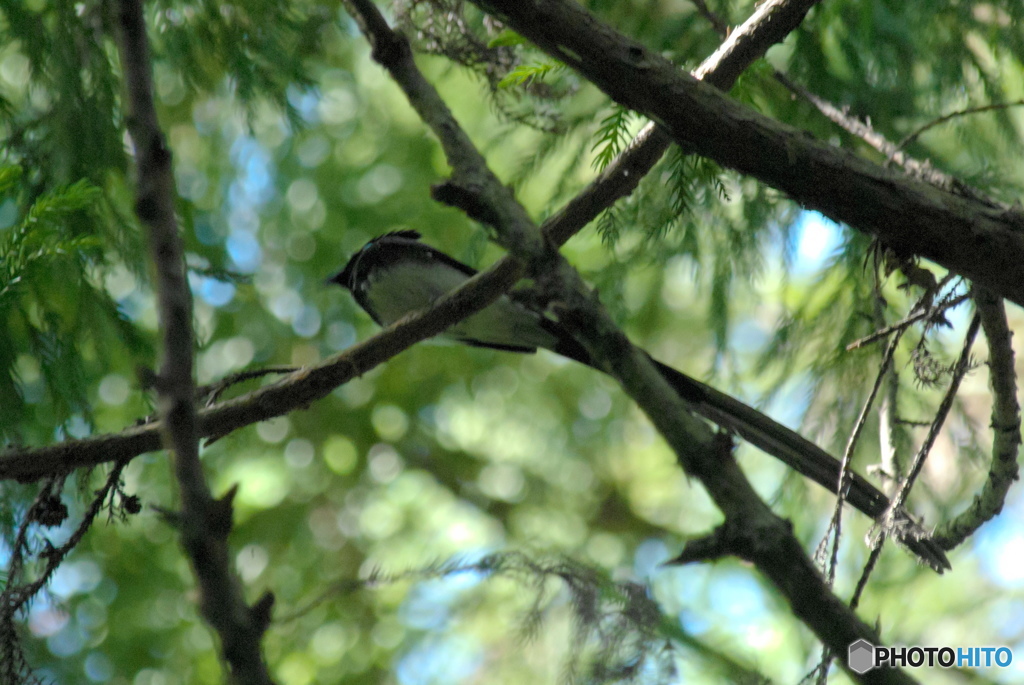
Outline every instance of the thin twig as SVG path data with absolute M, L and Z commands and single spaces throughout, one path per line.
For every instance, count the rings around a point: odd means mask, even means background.
M 855 341 L 846 346 L 846 351 L 852 351 L 886 337 L 895 332 L 899 332 L 924 319 L 934 318 L 947 310 L 957 306 L 970 299 L 970 294 L 963 294 L 946 301 L 933 308 L 927 308 L 919 309 L 914 313 L 895 323 L 880 329 L 869 335 Z
M 11 561 L 6 571 L 7 583 L 1 598 L 0 610 L 4 610 L 11 605 L 16 612 L 23 602 L 11 603 L 11 595 L 25 563 L 25 555 L 29 552 L 28 545 L 28 532 L 32 524 L 36 522 L 37 516 L 36 512 L 47 502 L 59 496 L 60 486 L 65 478 L 54 476 L 45 482 L 28 508 L 16 532 L 12 546 L 12 556 Z
M 868 414 L 890 367 L 899 343 L 907 327 L 903 326 L 895 329 L 883 355 L 873 386 L 863 406 L 849 438 L 841 460 L 838 492 L 839 496 L 827 531 L 815 553 L 815 559 L 822 564 L 827 542 L 831 534 L 832 541 L 831 556 L 827 569 L 830 584 L 834 579 L 841 529 L 842 507 L 852 474 L 849 465 L 853 453 L 867 420 Z M 949 568 L 949 563 L 937 545 L 913 545 L 915 551 L 920 550 L 930 554 L 921 555 L 938 571 Z M 934 301 L 934 293 L 926 291 L 911 309 L 929 314 L 932 308 L 928 305 Z M 919 538 L 923 532 L 914 530 L 908 515 L 901 510 L 896 518 L 906 523 L 908 538 L 912 540 Z M 886 512 L 892 510 L 891 502 Z M 900 539 L 907 542 L 901 534 Z M 934 309 L 942 310 L 941 306 Z
M 882 545 L 877 545 L 872 547 L 871 551 L 859 578 L 850 602 L 850 607 L 854 610 L 859 606 L 859 602 L 867 585 L 869 579 L 877 565 L 882 549 Z
M 24 570 L 25 556 L 31 553 L 27 536 L 33 524 L 47 525 L 46 516 L 57 506 L 60 510 L 49 525 L 59 524 L 68 513 L 59 498 L 63 477 L 55 477 L 45 483 L 27 510 L 15 536 L 11 549 L 11 556 L 0 600 L 0 683 L 24 682 L 20 679 L 30 668 L 21 649 L 15 622 L 16 614 L 45 587 L 66 557 L 81 541 L 93 523 L 109 496 L 112 504 L 121 484 L 121 475 L 128 462 L 118 462 L 110 471 L 103 486 L 95 492 L 91 503 L 73 532 L 61 546 L 53 547 L 45 540 L 46 548 L 36 556 L 46 561 L 42 570 L 33 581 L 22 582 L 21 576 Z
M 991 207 L 999 207 L 998 203 L 978 190 L 970 187 L 958 179 L 914 158 L 901 150 L 902 146 L 893 143 L 871 126 L 870 122 L 862 120 L 850 114 L 847 108 L 840 108 L 791 80 L 784 73 L 776 71 L 774 75 L 775 79 L 792 92 L 811 103 L 827 118 L 848 132 L 857 137 L 884 155 L 888 161 L 896 163 L 911 175 L 937 187 L 981 202 Z
M 849 479 L 849 466 L 855 447 L 866 424 L 868 415 L 894 356 L 905 329 L 899 329 L 889 342 L 884 353 L 873 385 L 864 403 L 848 440 L 841 460 L 839 493 L 828 528 L 815 554 L 816 561 L 822 562 L 827 541 L 832 537 L 831 554 L 827 568 L 827 578 L 830 585 L 834 582 L 842 520 L 842 511 Z
M 910 465 L 907 473 L 893 499 L 891 507 L 894 511 L 903 506 L 940 432 L 958 391 L 961 381 L 972 366 L 970 352 L 980 327 L 980 316 L 976 314 L 972 319 L 967 331 L 960 356 L 953 369 L 950 384 L 921 447 Z
M 849 466 L 853 452 L 865 425 L 868 415 L 880 388 L 890 369 L 895 353 L 905 329 L 899 329 L 887 345 L 873 386 L 867 397 L 849 438 L 841 460 L 840 475 L 840 482 L 837 499 L 829 525 L 815 553 L 815 560 L 819 566 L 825 566 L 824 557 L 829 540 L 831 540 L 831 554 L 825 569 L 827 581 L 830 587 L 834 586 L 842 528 L 842 512 L 850 475 Z M 823 645 L 821 658 L 817 673 L 817 682 L 822 685 L 827 681 L 827 674 L 836 652 Z
M 923 442 L 909 466 L 907 474 L 903 477 L 891 501 L 890 508 L 881 519 L 876 529 L 872 550 L 880 550 L 886 538 L 892 535 L 900 537 L 905 527 L 914 523 L 903 518 L 900 514 L 908 496 L 944 424 L 960 386 L 961 381 L 971 367 L 970 352 L 980 327 L 980 316 L 976 314 L 973 318 L 966 333 L 961 353 L 953 368 L 950 383 Z M 866 583 L 870 570 L 866 567 L 859 584 Z
M 701 15 L 705 18 L 720 35 L 725 36 L 729 33 L 728 23 L 711 10 L 703 0 L 691 0 L 693 4 Z
M 885 389 L 878 412 L 879 418 L 879 463 L 875 470 L 884 478 L 893 478 L 893 474 L 903 473 L 900 447 L 904 447 L 906 431 L 899 429 L 899 375 L 896 369 L 891 365 L 885 376 Z M 877 326 L 885 322 L 885 306 L 883 297 L 877 296 L 873 299 L 873 321 Z M 887 494 L 891 494 L 891 490 L 886 488 Z M 869 465 L 868 472 L 872 471 Z
M 208 408 L 216 403 L 222 393 L 232 386 L 246 381 L 272 374 L 289 374 L 297 371 L 298 367 L 288 366 L 274 366 L 243 371 L 225 377 L 213 383 L 196 387 L 196 398 Z
M 968 108 L 950 113 L 937 118 L 925 124 L 907 136 L 896 145 L 897 149 L 901 150 L 905 148 L 913 142 L 924 133 L 934 127 L 948 122 L 956 118 L 967 116 L 979 113 L 1001 110 L 1024 105 L 1024 100 L 1018 100 L 1018 101 L 1006 103 L 998 103 Z
M 9 607 L 12 613 L 19 609 L 45 586 L 66 556 L 76 547 L 91 526 L 109 496 L 119 485 L 122 472 L 127 463 L 122 461 L 113 467 L 104 484 L 95 494 L 81 521 L 67 541 L 59 547 L 48 549 L 45 554 L 46 564 L 44 571 L 33 582 L 13 588 L 11 597 L 0 598 L 0 608 L 6 611 Z M 43 503 L 52 496 L 52 490 L 48 487 L 44 487 L 26 515 L 25 520 L 19 530 L 17 543 L 22 559 L 26 541 L 25 537 L 29 524 L 37 522 L 35 514 Z M 7 581 L 13 580 L 16 570 L 12 567 Z M 11 586 L 4 589 L 5 596 Z

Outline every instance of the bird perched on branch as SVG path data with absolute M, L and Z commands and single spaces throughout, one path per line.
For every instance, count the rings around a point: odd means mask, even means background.
M 350 290 L 358 304 L 381 326 L 386 326 L 415 311 L 431 306 L 437 299 L 460 286 L 477 271 L 421 241 L 418 231 L 402 230 L 375 237 L 354 254 L 344 268 L 328 280 Z M 651 360 L 666 381 L 697 414 L 734 433 L 835 494 L 838 490 L 841 470 L 840 462 L 815 444 L 757 410 L 652 358 Z M 505 295 L 484 309 L 449 328 L 444 335 L 467 345 L 531 354 L 541 347 L 597 369 L 586 349 L 558 322 Z M 939 573 L 951 567 L 942 549 L 926 537 L 905 512 L 900 514 L 898 539 Z M 883 516 L 889 506 L 889 498 L 858 474 L 848 471 L 845 501 L 875 520 Z

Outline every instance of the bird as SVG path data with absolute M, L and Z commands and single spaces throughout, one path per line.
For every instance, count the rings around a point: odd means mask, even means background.
M 421 234 L 414 230 L 397 230 L 373 238 L 351 256 L 345 267 L 327 280 L 350 291 L 358 305 L 382 328 L 417 310 L 428 308 L 439 298 L 460 286 L 478 271 L 420 240 Z M 835 494 L 840 490 L 841 463 L 822 448 L 758 410 L 647 355 L 661 375 L 696 414 L 733 433 Z M 455 341 L 473 346 L 520 353 L 533 353 L 543 348 L 600 371 L 584 346 L 559 322 L 505 294 L 483 310 L 451 326 L 443 335 Z M 845 501 L 876 521 L 888 511 L 890 499 L 861 475 L 847 468 Z M 939 573 L 952 567 L 942 549 L 904 512 L 898 540 Z

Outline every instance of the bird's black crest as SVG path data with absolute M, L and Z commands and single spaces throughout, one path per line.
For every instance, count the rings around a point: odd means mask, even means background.
M 368 245 L 387 237 L 396 237 L 405 238 L 413 240 L 418 240 L 422 237 L 420 232 L 410 229 L 404 229 L 402 230 L 392 231 L 372 240 Z
M 348 262 L 343 269 L 328 279 L 327 283 L 335 283 L 355 292 L 359 282 L 369 270 L 378 266 L 382 261 L 386 261 L 387 253 L 381 249 L 382 243 L 386 244 L 390 240 L 398 242 L 413 241 L 419 241 L 421 234 L 415 230 L 404 229 L 390 232 L 372 239 L 351 256 Z

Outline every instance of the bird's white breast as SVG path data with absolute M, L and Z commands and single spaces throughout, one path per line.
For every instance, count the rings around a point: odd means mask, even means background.
M 465 274 L 441 262 L 422 262 L 409 260 L 382 269 L 372 276 L 366 288 L 367 298 L 375 313 L 384 325 L 389 325 L 411 312 L 428 307 L 440 297 L 468 280 Z M 490 344 L 514 347 L 542 347 L 549 348 L 555 344 L 555 338 L 539 325 L 539 315 L 503 296 L 490 306 L 449 329 L 444 335 L 451 337 Z

